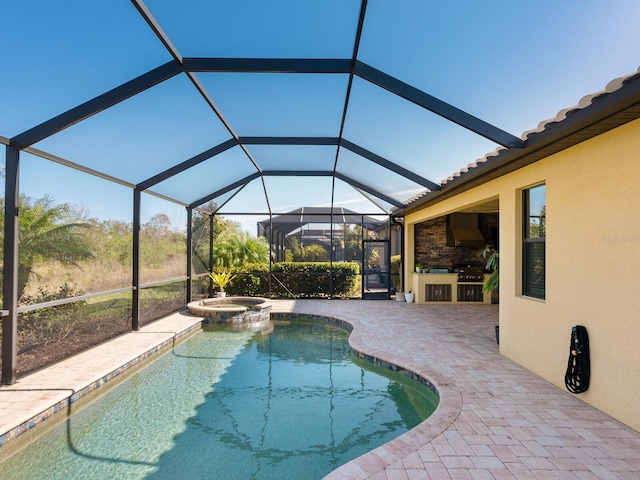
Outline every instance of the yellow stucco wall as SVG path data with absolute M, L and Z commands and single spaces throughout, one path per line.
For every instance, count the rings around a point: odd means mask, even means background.
M 589 390 L 578 397 L 640 432 L 640 119 L 543 160 L 417 212 L 407 215 L 405 242 L 405 279 L 413 262 L 413 227 L 416 223 L 498 197 L 500 205 L 500 350 L 502 354 L 563 389 L 569 349 L 571 327 L 578 324 L 586 326 L 589 334 L 591 351 L 591 381 Z M 539 300 L 521 296 L 521 189 L 540 183 L 546 183 L 547 219 L 546 258 L 546 300 Z

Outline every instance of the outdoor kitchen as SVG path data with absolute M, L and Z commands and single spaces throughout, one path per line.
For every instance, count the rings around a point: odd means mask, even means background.
M 483 292 L 483 285 L 490 273 L 486 269 L 486 260 L 480 254 L 488 244 L 498 249 L 498 212 L 484 213 L 462 212 L 447 215 L 416 224 L 414 233 L 415 237 L 415 267 L 409 286 L 414 293 L 416 303 L 497 303 L 497 294 L 493 292 Z

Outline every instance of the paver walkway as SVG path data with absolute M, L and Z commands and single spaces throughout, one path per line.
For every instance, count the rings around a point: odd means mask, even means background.
M 572 395 L 550 384 L 500 355 L 494 333 L 498 310 L 495 305 L 464 305 L 428 306 L 389 301 L 325 301 L 275 301 L 274 311 L 290 311 L 335 317 L 351 323 L 354 328 L 349 340 L 354 349 L 415 372 L 432 381 L 440 391 L 441 401 L 435 413 L 415 429 L 334 471 L 326 478 L 337 479 L 368 478 L 382 480 L 421 479 L 640 479 L 640 433 L 621 424 Z M 120 357 L 112 360 L 103 356 L 102 365 L 120 361 L 133 354 L 132 338 L 143 339 L 164 333 L 169 335 L 194 322 L 192 317 L 176 314 L 139 331 L 114 340 L 101 354 Z M 0 436 L 7 429 L 6 415 L 25 417 L 30 385 L 41 402 L 47 386 L 36 386 L 30 377 L 25 377 L 16 386 L 0 388 Z M 82 383 L 74 373 L 73 385 L 65 386 L 57 381 L 55 387 L 77 389 Z M 20 402 L 8 402 L 12 389 L 20 391 Z M 57 364 L 53 369 L 67 369 L 71 365 Z

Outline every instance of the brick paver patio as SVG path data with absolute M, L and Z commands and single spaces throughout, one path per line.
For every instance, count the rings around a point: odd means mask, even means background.
M 440 391 L 441 401 L 435 413 L 415 429 L 334 471 L 326 478 L 335 479 L 368 478 L 382 480 L 423 479 L 640 479 L 640 433 L 582 402 L 579 398 L 552 385 L 500 355 L 495 341 L 494 326 L 497 322 L 498 307 L 494 305 L 441 305 L 426 306 L 390 301 L 348 301 L 304 300 L 275 302 L 274 311 L 289 311 L 334 317 L 347 321 L 354 326 L 350 339 L 353 349 L 417 373 L 432 381 Z M 12 387 L 0 387 L 0 443 L 7 439 L 6 432 L 28 423 L 75 393 L 87 388 L 124 364 L 153 349 L 162 342 L 170 342 L 174 335 L 193 325 L 199 319 L 183 314 L 175 314 L 160 321 L 22 379 Z

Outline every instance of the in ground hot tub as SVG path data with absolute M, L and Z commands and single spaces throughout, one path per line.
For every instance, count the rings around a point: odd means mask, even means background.
M 204 324 L 229 324 L 244 325 L 248 327 L 260 322 L 268 322 L 270 318 L 270 313 L 272 304 L 267 299 L 258 297 L 225 297 L 221 298 L 212 298 L 190 302 L 187 306 L 190 312 L 195 315 L 204 317 Z

